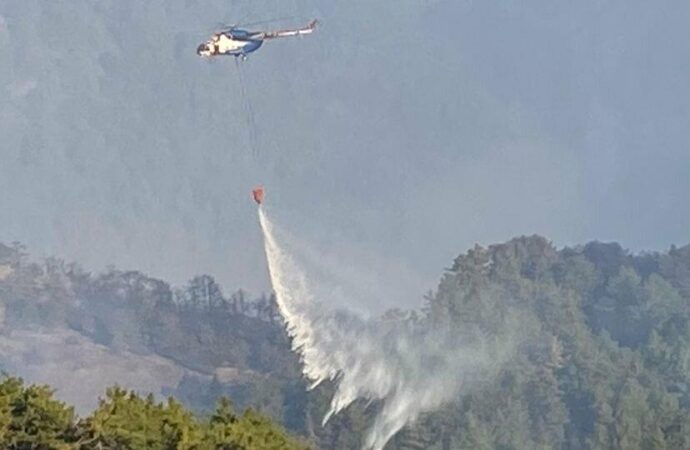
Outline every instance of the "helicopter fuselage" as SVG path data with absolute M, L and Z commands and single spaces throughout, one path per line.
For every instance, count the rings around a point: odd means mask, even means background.
M 250 33 L 243 30 L 232 30 L 215 33 L 212 38 L 198 46 L 197 50 L 197 54 L 204 57 L 225 56 L 245 57 L 249 54 L 259 49 L 263 43 L 263 39 L 260 33 Z

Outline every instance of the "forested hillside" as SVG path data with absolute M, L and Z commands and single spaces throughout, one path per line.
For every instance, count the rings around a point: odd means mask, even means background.
M 422 327 L 449 324 L 457 330 L 471 330 L 490 336 L 518 320 L 520 333 L 519 347 L 496 379 L 474 385 L 437 412 L 425 415 L 396 435 L 388 449 L 690 449 L 690 346 L 690 245 L 663 253 L 630 254 L 617 244 L 590 243 L 581 247 L 558 249 L 543 237 L 520 237 L 503 244 L 475 248 L 459 256 L 443 276 L 436 291 L 428 295 L 423 310 L 414 312 L 390 311 L 384 320 L 417 321 Z M 209 276 L 197 277 L 180 290 L 137 272 L 112 271 L 92 275 L 79 267 L 56 260 L 30 262 L 20 245 L 0 247 L 0 364 L 13 373 L 50 362 L 35 343 L 18 356 L 12 343 L 29 333 L 73 333 L 71 339 L 81 339 L 119 356 L 159 358 L 183 373 L 162 389 L 197 411 L 211 411 L 218 396 L 227 395 L 241 408 L 251 405 L 283 422 L 286 427 L 313 439 L 324 449 L 356 449 L 370 416 L 380 405 L 357 403 L 322 428 L 319 421 L 327 407 L 329 385 L 307 394 L 296 356 L 289 351 L 289 342 L 270 296 L 250 301 L 240 292 L 227 296 Z
M 430 416 L 408 434 L 426 435 L 435 446 L 424 445 L 420 448 L 650 449 L 690 449 L 690 417 L 688 413 L 688 363 L 690 271 L 690 247 L 673 248 L 666 254 L 630 255 L 617 244 L 590 243 L 582 247 L 557 250 L 542 237 L 515 239 L 506 244 L 474 249 L 457 258 L 441 282 L 437 293 L 429 302 L 429 316 L 436 321 L 450 321 L 459 326 L 477 326 L 490 333 L 512 314 L 519 311 L 528 345 L 522 349 L 497 382 L 459 400 L 443 411 Z
M 278 317 L 274 302 L 269 296 L 249 300 L 241 290 L 227 297 L 211 277 L 197 276 L 181 289 L 174 289 L 164 282 L 134 271 L 111 270 L 99 275 L 87 273 L 78 266 L 54 259 L 30 263 L 21 245 L 0 247 L 0 362 L 7 370 L 56 387 L 59 394 L 67 392 L 70 401 L 77 404 L 81 413 L 94 407 L 97 394 L 103 391 L 110 372 L 120 370 L 122 379 L 110 379 L 110 383 L 122 383 L 142 391 L 174 395 L 196 410 L 210 409 L 219 395 L 228 394 L 242 409 L 252 403 L 294 428 L 303 429 L 305 425 L 289 413 L 290 404 L 283 398 L 304 397 L 305 385 L 300 380 L 297 358 L 289 350 L 289 343 Z M 83 374 L 83 381 L 72 376 L 74 369 Z

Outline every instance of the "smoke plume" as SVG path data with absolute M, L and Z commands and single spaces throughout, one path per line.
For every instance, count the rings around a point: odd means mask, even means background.
M 425 412 L 433 411 L 445 403 L 456 399 L 461 392 L 469 389 L 479 379 L 486 379 L 496 372 L 511 351 L 508 345 L 499 345 L 486 337 L 468 336 L 456 330 L 433 328 L 410 321 L 387 321 L 379 319 L 365 319 L 352 313 L 333 310 L 314 297 L 313 280 L 309 279 L 295 259 L 278 241 L 277 236 L 283 237 L 267 217 L 263 210 L 259 208 L 271 281 L 295 351 L 301 355 L 304 376 L 311 381 L 312 388 L 325 380 L 334 380 L 336 389 L 323 423 L 358 399 L 379 401 L 381 406 L 364 442 L 364 449 L 380 450 L 396 432 Z

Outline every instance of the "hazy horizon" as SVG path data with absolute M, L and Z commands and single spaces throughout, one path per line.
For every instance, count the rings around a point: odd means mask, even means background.
M 111 1 L 50 1 L 0 2 L 0 208 L 4 213 L 0 242 L 22 241 L 33 256 L 52 255 L 79 262 L 92 271 L 109 265 L 139 270 L 179 285 L 200 272 L 213 275 L 228 290 L 266 291 L 270 288 L 250 188 L 259 183 L 267 188 L 267 206 L 282 226 L 329 260 L 376 275 L 368 288 L 372 294 L 384 290 L 402 306 L 415 306 L 457 254 L 477 243 L 487 245 L 523 234 L 543 234 L 559 246 L 611 239 L 632 250 L 660 250 L 688 243 L 690 168 L 687 142 L 690 66 L 687 55 L 689 3 L 587 2 L 564 6 L 539 3 L 449 1 L 319 2 L 315 0 L 245 2 Z M 221 22 L 250 22 L 287 16 L 294 19 L 254 28 L 301 24 L 314 16 L 322 20 L 319 32 L 306 38 L 269 42 L 241 66 L 257 128 L 257 155 L 250 148 L 247 111 L 233 60 L 206 63 L 193 50 Z

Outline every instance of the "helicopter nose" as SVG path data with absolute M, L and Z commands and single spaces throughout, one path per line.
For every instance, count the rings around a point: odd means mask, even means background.
M 206 44 L 200 44 L 197 48 L 197 54 L 201 56 L 203 52 L 207 51 L 207 47 Z

